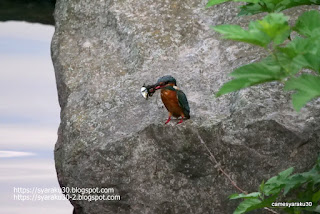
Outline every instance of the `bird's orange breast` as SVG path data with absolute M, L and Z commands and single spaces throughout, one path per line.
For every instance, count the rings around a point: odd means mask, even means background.
M 162 89 L 161 92 L 161 97 L 162 101 L 164 104 L 166 108 L 172 115 L 172 116 L 176 117 L 180 117 L 180 116 L 184 117 L 183 110 L 180 106 L 178 101 L 177 94 L 175 91 L 166 89 Z

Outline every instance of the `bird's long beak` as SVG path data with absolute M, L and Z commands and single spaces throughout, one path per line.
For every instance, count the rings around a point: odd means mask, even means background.
M 162 85 L 156 85 L 155 89 L 157 90 L 163 88 L 165 85 L 160 86 Z

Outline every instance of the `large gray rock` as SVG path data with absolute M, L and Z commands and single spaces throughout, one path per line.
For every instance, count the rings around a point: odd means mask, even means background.
M 319 150 L 320 100 L 312 102 L 298 114 L 292 108 L 289 94 L 281 92 L 282 88 L 278 83 L 272 83 L 216 98 L 212 96 L 228 78 L 227 74 L 240 65 L 259 59 L 265 52 L 247 45 L 221 40 L 218 35 L 210 30 L 208 26 L 225 23 L 247 23 L 251 17 L 237 18 L 235 5 L 226 4 L 208 9 L 203 9 L 207 1 L 182 0 L 176 1 L 152 0 L 130 0 L 126 1 L 58 0 L 55 11 L 56 29 L 52 43 L 52 56 L 55 69 L 61 109 L 61 122 L 58 141 L 55 148 L 56 169 L 61 186 L 74 187 L 113 187 L 121 197 L 121 201 L 71 201 L 78 214 L 129 213 L 167 214 L 171 213 L 216 214 L 232 213 L 238 202 L 228 200 L 227 196 L 237 191 L 226 178 L 217 171 L 200 139 L 204 141 L 221 165 L 242 188 L 248 191 L 255 190 L 260 182 L 291 166 L 295 166 L 298 171 L 306 170 L 314 164 Z M 192 118 L 177 126 L 174 121 L 164 126 L 168 114 L 161 102 L 158 92 L 147 101 L 140 94 L 140 86 L 155 83 L 158 78 L 169 73 L 177 79 L 177 84 L 188 96 Z M 295 10 L 296 15 L 302 11 Z

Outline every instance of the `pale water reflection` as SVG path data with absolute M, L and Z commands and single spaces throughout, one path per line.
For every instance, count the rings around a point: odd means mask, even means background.
M 69 202 L 65 200 L 62 194 L 57 192 L 52 194 L 47 191 L 46 194 L 40 190 L 57 190 L 59 187 L 56 177 L 56 175 L 52 158 L 43 159 L 33 158 L 24 158 L 1 158 L 0 163 L 0 184 L 1 192 L 0 196 L 1 204 L 1 213 L 11 214 L 32 213 L 65 214 L 72 214 L 72 208 Z M 35 188 L 39 190 L 37 192 L 27 191 Z
M 32 188 L 45 189 L 59 189 L 55 170 L 53 154 L 54 146 L 57 139 L 57 131 L 59 123 L 59 107 L 54 73 L 50 55 L 50 43 L 54 30 L 52 26 L 19 22 L 0 22 L 0 145 L 0 188 L 1 214 L 19 214 L 23 213 L 48 214 L 72 214 L 72 205 L 67 201 L 61 199 L 62 194 L 57 192 L 55 196 L 49 193 L 41 194 L 36 194 L 24 191 Z M 46 200 L 41 200 L 46 196 Z

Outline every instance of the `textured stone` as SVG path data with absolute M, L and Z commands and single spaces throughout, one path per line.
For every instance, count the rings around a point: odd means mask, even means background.
M 227 195 L 237 192 L 227 179 L 217 171 L 200 139 L 205 142 L 222 166 L 241 187 L 248 191 L 255 190 L 260 182 L 291 166 L 295 166 L 297 171 L 306 170 L 313 165 L 319 150 L 320 100 L 313 101 L 299 113 L 293 110 L 288 93 L 282 92 L 282 87 L 277 82 L 254 87 L 217 98 L 213 96 L 228 78 L 227 74 L 240 65 L 257 60 L 266 54 L 263 50 L 239 43 L 221 40 L 217 34 L 210 30 L 209 26 L 225 23 L 239 23 L 246 25 L 252 17 L 236 17 L 236 4 L 225 4 L 204 10 L 206 1 L 122 0 L 91 1 L 87 0 L 58 0 L 55 12 L 56 29 L 52 43 L 52 56 L 55 69 L 61 109 L 61 121 L 58 140 L 55 149 L 55 161 L 59 181 L 62 186 L 75 187 L 113 187 L 121 197 L 121 201 L 101 201 L 95 202 L 71 201 L 78 214 L 129 213 L 168 214 L 172 213 L 217 214 L 232 213 L 238 202 L 228 200 Z M 167 115 L 157 92 L 147 101 L 140 95 L 140 86 L 155 83 L 158 78 L 168 74 L 175 76 L 178 85 L 187 95 L 191 111 L 191 119 L 177 126 L 174 121 L 164 125 Z M 294 16 L 301 13 L 302 9 L 287 12 Z

